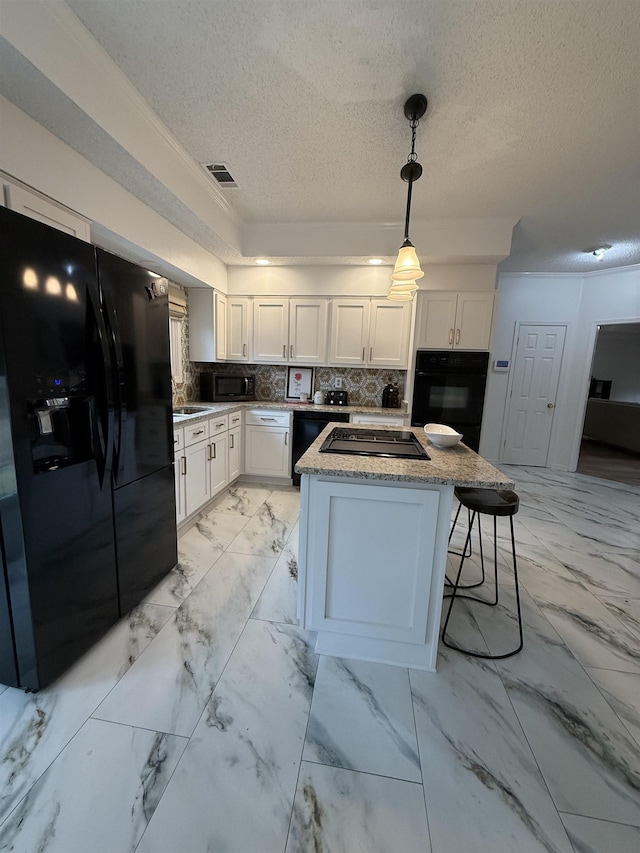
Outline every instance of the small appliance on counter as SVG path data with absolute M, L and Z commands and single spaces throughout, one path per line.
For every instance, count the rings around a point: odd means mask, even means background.
M 401 405 L 400 400 L 400 391 L 397 383 L 393 383 L 389 382 L 383 390 L 381 405 L 382 408 L 400 408 Z
M 326 395 L 325 404 L 334 406 L 348 406 L 348 392 L 343 390 L 329 390 Z
M 251 401 L 255 400 L 255 377 L 226 374 L 200 373 L 200 401 L 205 402 L 230 402 Z

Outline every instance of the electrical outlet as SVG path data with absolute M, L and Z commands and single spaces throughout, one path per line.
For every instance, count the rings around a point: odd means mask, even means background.
M 334 387 L 337 389 L 341 389 L 343 384 L 343 380 L 342 377 L 336 377 L 334 380 Z

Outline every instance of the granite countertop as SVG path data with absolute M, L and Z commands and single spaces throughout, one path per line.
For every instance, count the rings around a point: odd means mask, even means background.
M 217 414 L 234 412 L 240 409 L 262 409 L 296 411 L 333 412 L 338 411 L 349 414 L 358 414 L 381 415 L 400 418 L 406 417 L 408 413 L 398 409 L 394 409 L 366 406 L 329 406 L 324 404 L 257 401 L 237 403 L 201 403 L 197 402 L 186 404 L 191 407 L 197 407 L 201 409 L 199 413 L 188 415 L 173 415 L 174 426 L 178 427 L 184 424 Z
M 431 459 L 399 459 L 326 453 L 320 453 L 319 448 L 333 428 L 345 424 L 333 423 L 328 425 L 295 465 L 296 472 L 303 474 L 337 476 L 349 479 L 360 479 L 398 481 L 482 488 L 513 489 L 515 484 L 505 475 L 462 443 L 450 448 L 438 448 L 430 443 L 422 427 L 402 427 L 413 432 L 427 451 Z M 355 429 L 367 429 L 366 425 L 351 425 Z M 394 427 L 379 425 L 376 429 L 394 429 Z

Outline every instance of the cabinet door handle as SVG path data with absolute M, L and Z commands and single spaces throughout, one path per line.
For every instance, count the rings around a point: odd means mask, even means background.
M 363 353 L 362 360 L 364 363 L 365 359 L 365 347 L 363 347 Z
M 286 345 L 283 345 L 283 358 L 286 358 Z
M 369 361 L 372 361 L 372 346 L 370 349 L 370 354 Z
M 290 358 L 293 358 L 294 352 L 293 344 L 291 344 L 290 347 Z
M 210 459 L 215 461 L 216 457 L 216 445 L 217 444 L 213 443 L 210 446 Z
M 187 469 L 187 461 L 186 456 L 182 456 L 182 475 L 186 477 Z
M 288 444 L 288 432 L 285 432 L 284 437 L 284 445 L 287 446 Z
M 232 433 L 230 436 L 230 448 L 233 449 L 235 445 L 234 444 L 234 436 Z
M 451 328 L 449 334 L 449 341 L 448 341 L 450 345 L 453 344 L 453 340 L 454 330 L 455 329 Z
M 460 342 L 460 336 L 461 332 L 459 328 L 456 331 L 456 337 L 455 342 L 457 346 Z
M 242 348 L 242 353 L 243 357 L 246 357 L 247 351 L 247 344 L 245 343 L 243 343 Z

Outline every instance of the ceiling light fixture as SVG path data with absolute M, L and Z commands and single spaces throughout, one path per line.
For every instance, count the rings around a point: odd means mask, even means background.
M 382 265 L 383 263 L 383 259 L 379 258 L 372 258 L 368 260 L 368 264 L 371 265 L 375 266 Z
M 601 260 L 606 252 L 610 250 L 613 247 L 609 244 L 603 244 L 602 246 L 596 247 L 590 250 L 589 250 L 591 254 L 599 260 Z
M 258 265 L 265 266 L 270 264 L 269 260 L 265 258 L 256 258 L 254 262 Z
M 426 97 L 421 94 L 414 94 L 405 102 L 404 113 L 409 122 L 412 131 L 411 150 L 406 163 L 401 170 L 401 178 L 408 183 L 404 238 L 391 278 L 394 283 L 413 283 L 424 275 L 422 270 L 414 247 L 410 240 L 409 231 L 412 191 L 413 183 L 421 177 L 423 171 L 415 152 L 416 131 L 420 120 L 425 114 L 428 102 Z M 417 286 L 413 289 L 418 290 Z M 391 290 L 389 295 L 391 299 Z

